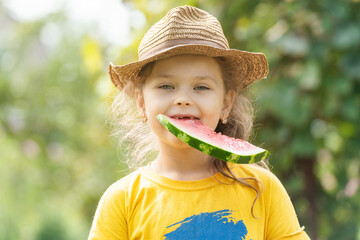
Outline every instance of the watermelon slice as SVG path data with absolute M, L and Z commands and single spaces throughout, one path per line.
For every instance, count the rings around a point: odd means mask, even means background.
M 271 154 L 266 150 L 255 146 L 246 141 L 229 137 L 216 132 L 196 119 L 179 119 L 171 118 L 162 114 L 156 115 L 162 125 L 183 142 L 199 150 L 204 153 L 224 161 L 241 164 L 254 163 L 265 159 Z

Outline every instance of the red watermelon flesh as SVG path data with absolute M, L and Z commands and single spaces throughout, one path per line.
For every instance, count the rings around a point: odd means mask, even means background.
M 226 161 L 238 163 L 251 163 L 265 159 L 270 154 L 267 150 L 257 147 L 246 141 L 229 137 L 216 132 L 212 129 L 204 124 L 198 119 L 179 119 L 171 118 L 159 113 L 158 117 L 159 121 L 171 132 L 181 140 L 193 147 L 209 155 L 220 159 Z

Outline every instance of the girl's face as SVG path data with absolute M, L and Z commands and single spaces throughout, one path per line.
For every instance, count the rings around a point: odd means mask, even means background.
M 156 117 L 159 113 L 175 118 L 193 118 L 198 119 L 203 123 L 213 129 L 215 129 L 221 116 L 227 117 L 231 109 L 235 94 L 234 90 L 226 92 L 221 72 L 220 66 L 214 58 L 196 55 L 179 55 L 163 60 L 158 61 L 154 64 L 150 75 L 147 77 L 141 90 L 137 90 L 135 93 L 138 110 L 141 115 L 146 115 L 148 119 L 152 131 L 156 134 L 160 141 L 173 145 L 174 144 L 178 145 L 182 143 L 162 126 Z

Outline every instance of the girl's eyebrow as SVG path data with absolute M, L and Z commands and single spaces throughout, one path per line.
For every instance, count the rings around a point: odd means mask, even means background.
M 200 80 L 209 80 L 216 84 L 218 84 L 218 81 L 213 77 L 207 74 L 203 74 L 195 76 L 194 75 L 193 79 Z M 176 76 L 172 74 L 168 73 L 161 73 L 155 76 L 156 79 L 172 79 L 176 78 Z
M 218 79 L 210 75 L 204 74 L 205 75 L 200 75 L 195 77 L 196 80 L 207 80 L 211 82 L 216 85 L 218 85 L 221 83 L 217 80 Z
M 216 81 L 212 76 L 208 75 L 198 75 L 200 76 L 196 76 L 195 79 L 204 80 L 204 79 L 208 79 L 213 81 L 216 82 Z
M 154 76 L 157 78 L 174 78 L 174 75 L 166 73 L 159 73 L 161 74 Z
M 212 76 L 205 74 L 203 75 L 199 75 L 194 77 L 194 79 L 202 80 L 207 79 L 214 81 L 216 81 Z M 171 74 L 165 73 L 159 73 L 161 74 L 154 76 L 157 78 L 175 78 L 175 76 Z

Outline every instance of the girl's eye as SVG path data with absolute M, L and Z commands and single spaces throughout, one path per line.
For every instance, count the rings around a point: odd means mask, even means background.
M 194 90 L 209 90 L 209 88 L 205 86 L 199 86 L 194 88 L 196 89 Z
M 173 89 L 173 86 L 166 84 L 159 86 L 159 88 L 164 89 Z

